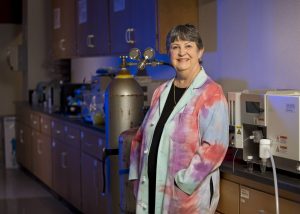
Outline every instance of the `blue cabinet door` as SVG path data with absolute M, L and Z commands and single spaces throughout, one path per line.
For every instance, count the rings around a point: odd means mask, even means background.
M 128 54 L 129 50 L 134 47 L 140 48 L 142 51 L 147 47 L 151 47 L 155 48 L 156 42 L 156 6 L 155 8 L 156 1 L 150 0 L 138 1 L 140 0 L 112 0 L 109 5 L 110 9 L 110 21 L 111 53 L 115 55 L 120 54 Z
M 108 9 L 108 0 L 101 1 L 97 0 L 77 0 L 77 9 L 78 43 L 78 52 L 79 56 L 88 56 L 105 55 L 109 54 L 109 32 Z

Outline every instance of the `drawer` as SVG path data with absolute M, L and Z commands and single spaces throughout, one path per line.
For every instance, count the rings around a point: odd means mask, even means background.
M 274 195 L 269 194 L 267 193 L 243 186 L 241 186 L 240 189 L 240 213 L 243 214 L 249 214 L 258 213 L 271 214 L 276 213 L 276 208 L 275 199 Z M 299 213 L 300 205 L 300 204 L 286 199 L 280 198 L 279 199 L 279 203 L 280 213 L 283 214 L 295 214 Z
M 55 119 L 53 119 L 51 123 L 52 129 L 51 133 L 53 138 L 56 139 L 63 141 L 64 141 L 65 137 L 63 136 L 65 136 L 64 129 L 64 125 L 63 121 Z
M 65 123 L 65 128 L 64 126 L 65 134 L 65 142 L 73 146 L 80 148 L 80 128 L 78 126 L 72 125 L 68 123 Z
M 86 153 L 91 155 L 100 160 L 102 159 L 103 150 L 105 147 L 105 134 L 92 130 L 87 129 L 83 128 L 81 131 L 81 150 Z
M 50 117 L 49 117 L 45 115 L 41 115 L 40 120 L 40 122 L 41 132 L 49 136 L 51 135 L 51 121 Z
M 220 213 L 231 214 L 239 214 L 239 193 L 240 187 L 239 189 L 239 184 L 229 181 L 225 179 L 221 179 L 220 182 L 220 198 L 217 209 Z

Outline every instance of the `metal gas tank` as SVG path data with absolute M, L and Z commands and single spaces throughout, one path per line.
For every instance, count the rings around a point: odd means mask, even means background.
M 141 87 L 134 78 L 130 75 L 118 75 L 109 85 L 106 90 L 105 95 L 105 119 L 106 127 L 107 143 L 108 143 L 107 147 L 112 148 L 118 148 L 118 138 L 121 132 L 126 130 L 140 125 L 143 119 L 144 115 L 143 109 L 144 103 L 144 98 L 143 91 Z
M 139 126 L 143 119 L 143 109 L 144 97 L 142 89 L 136 81 L 127 71 L 123 72 L 121 71 L 111 82 L 107 88 L 105 94 L 105 118 L 106 144 L 104 164 L 107 156 L 109 158 L 104 170 L 108 173 L 107 181 L 108 185 L 108 194 L 110 202 L 111 212 L 109 213 L 115 214 L 122 213 L 120 209 L 120 189 L 119 185 L 120 179 L 118 161 L 118 156 L 119 151 L 118 146 L 118 139 L 120 134 L 124 131 L 130 128 Z

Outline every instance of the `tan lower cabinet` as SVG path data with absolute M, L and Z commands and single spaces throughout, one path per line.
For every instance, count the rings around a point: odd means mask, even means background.
M 16 154 L 18 163 L 30 171 L 32 170 L 32 151 L 31 134 L 31 130 L 29 126 L 22 122 L 17 122 L 16 127 L 16 139 L 17 143 L 16 148 Z
M 53 119 L 51 124 L 52 130 L 52 164 L 53 187 L 56 192 L 78 209 L 81 210 L 81 176 L 80 153 L 80 131 L 72 124 L 67 123 L 62 120 Z
M 240 190 L 240 213 L 243 214 L 256 214 L 254 213 L 263 214 L 272 214 L 276 213 L 275 199 L 274 195 L 273 195 L 249 188 L 241 185 Z M 300 204 L 281 198 L 280 197 L 279 204 L 280 210 L 280 214 L 298 214 L 300 209 Z
M 95 214 L 104 213 L 108 213 L 107 204 L 108 206 L 108 198 L 102 194 L 103 185 L 102 168 L 102 162 L 91 156 L 84 153 L 83 152 L 81 156 L 82 164 L 82 209 L 83 213 Z
M 104 187 L 103 173 L 102 158 L 103 149 L 105 146 L 105 136 L 103 133 L 85 128 L 81 128 L 81 174 L 82 180 L 81 184 L 82 192 L 82 209 L 83 213 L 94 214 L 105 213 L 109 213 L 108 206 L 109 202 L 109 198 L 106 193 L 102 194 Z
M 56 139 L 52 139 L 52 146 L 53 172 L 53 187 L 56 192 L 68 201 L 75 207 L 80 210 L 81 208 L 81 190 L 80 186 L 81 182 L 80 169 L 80 151 L 78 148 L 72 147 L 67 144 L 60 141 Z
M 52 159 L 51 144 L 51 140 L 50 136 L 37 132 L 34 133 L 35 137 L 32 142 L 33 142 L 33 151 L 32 149 L 33 157 L 33 173 L 43 182 L 50 187 L 52 186 Z
M 225 179 L 221 179 L 220 184 L 220 198 L 219 203 L 217 208 L 217 212 L 223 213 L 226 214 L 238 214 L 239 212 L 239 184 L 229 181 Z

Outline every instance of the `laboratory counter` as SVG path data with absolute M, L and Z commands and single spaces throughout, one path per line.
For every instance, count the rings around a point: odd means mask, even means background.
M 83 126 L 87 128 L 105 133 L 105 125 L 94 125 L 90 122 L 84 121 L 81 116 L 82 115 L 68 115 L 68 114 L 53 110 L 53 109 L 46 108 L 42 106 L 33 106 L 28 104 L 30 103 L 26 102 L 17 102 L 16 105 L 29 108 L 33 111 L 48 115 L 54 118 L 62 120 L 66 122 L 72 123 L 75 125 Z
M 233 148 L 229 148 L 226 156 L 220 168 L 221 175 L 220 194 L 220 201 L 217 209 L 218 213 L 228 213 L 232 214 L 236 213 L 240 214 L 249 213 L 275 213 L 275 192 L 272 168 L 267 168 L 266 172 L 262 173 L 258 164 L 254 164 L 253 171 L 249 171 L 246 162 L 242 160 L 242 151 L 240 150 L 240 154 L 235 157 L 232 155 L 236 150 Z M 300 175 L 276 169 L 279 198 L 280 213 L 298 213 L 300 206 Z
M 246 162 L 242 161 L 242 151 L 240 149 L 233 162 L 233 155 L 236 150 L 233 148 L 229 148 L 226 156 L 220 168 L 221 175 L 220 198 L 220 202 L 218 208 L 218 213 L 228 213 L 232 214 L 237 213 L 251 213 L 242 211 L 245 210 L 251 210 L 250 207 L 252 206 L 256 207 L 256 203 L 262 203 L 261 208 L 266 204 L 271 204 L 272 208 L 269 209 L 273 210 L 274 196 L 274 185 L 272 169 L 268 167 L 265 173 L 260 173 L 259 165 L 255 165 L 252 173 L 247 168 Z M 25 102 L 16 102 L 17 112 L 17 118 L 20 117 L 22 122 L 22 110 L 20 114 L 20 110 L 25 108 L 53 119 L 63 121 L 76 127 L 82 127 L 82 131 L 89 133 L 89 129 L 95 134 L 99 133 L 101 137 L 105 139 L 105 126 L 96 126 L 91 123 L 87 123 L 79 117 L 69 116 L 41 107 L 33 107 Z M 281 202 L 283 204 L 281 209 L 290 209 L 300 208 L 300 174 L 292 174 L 281 170 L 277 170 L 277 175 L 279 194 L 281 201 L 283 200 L 288 201 L 289 206 L 285 208 L 285 203 Z M 85 147 L 81 145 L 82 154 L 90 150 L 83 150 Z M 250 199 L 255 199 L 260 201 L 254 201 L 254 206 Z M 49 180 L 49 186 L 53 187 L 52 183 Z M 29 164 L 27 168 L 31 169 Z M 250 197 L 250 195 L 255 196 L 256 197 Z M 265 198 L 269 198 L 266 202 Z M 134 136 L 134 133 L 129 134 Z M 52 153 L 55 152 L 52 148 Z M 36 146 L 32 145 L 34 149 Z M 29 154 L 28 157 L 33 156 Z M 49 158 L 51 162 L 51 155 Z M 271 211 L 270 213 L 275 213 Z
M 258 165 L 254 165 L 254 169 L 252 173 L 247 170 L 246 162 L 242 160 L 242 153 L 241 149 L 233 162 L 233 154 L 236 150 L 233 148 L 229 148 L 226 156 L 220 168 L 222 176 L 231 177 L 238 177 L 243 178 L 260 183 L 266 185 L 274 186 L 272 169 L 269 167 L 265 173 L 261 173 Z M 80 116 L 74 116 L 52 111 L 53 110 L 38 106 L 34 107 L 30 105 L 26 102 L 19 102 L 23 107 L 29 107 L 33 111 L 39 112 L 50 116 L 54 118 L 58 119 L 81 126 L 100 132 L 105 133 L 105 125 L 100 126 L 94 125 L 92 123 L 84 121 Z M 286 191 L 295 193 L 300 195 L 300 174 L 295 174 L 283 171 L 284 170 L 277 170 L 278 188 Z
M 271 168 L 268 168 L 263 174 L 260 170 L 260 169 L 259 165 L 254 165 L 253 173 L 248 171 L 246 163 L 242 160 L 235 160 L 234 164 L 233 166 L 233 161 L 228 160 L 224 160 L 220 168 L 220 170 L 224 176 L 233 176 L 243 178 L 257 182 L 262 184 L 269 185 L 273 187 L 274 185 L 273 173 Z M 278 188 L 284 190 L 298 194 L 300 194 L 300 174 L 295 174 L 281 170 L 277 169 L 276 171 L 278 184 Z M 300 203 L 300 199 L 299 197 L 299 201 Z

